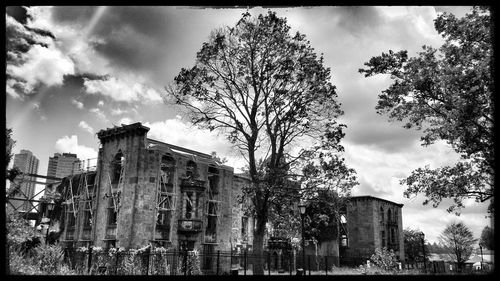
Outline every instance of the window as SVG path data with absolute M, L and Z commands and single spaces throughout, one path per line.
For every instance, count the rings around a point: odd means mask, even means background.
M 192 161 L 188 161 L 186 165 L 186 177 L 192 179 L 194 179 L 196 177 L 197 171 L 196 163 Z
M 209 167 L 208 170 L 209 176 L 208 174 L 209 185 L 211 192 L 210 196 L 211 195 L 212 197 L 212 194 L 217 194 L 219 190 L 219 179 L 218 170 L 214 167 Z
M 171 210 L 160 210 L 158 211 L 157 222 L 157 229 L 161 234 L 161 239 L 164 240 L 170 240 L 170 236 L 171 224 L 172 214 Z
M 91 227 L 92 223 L 91 208 L 91 201 L 86 201 L 84 202 L 83 217 L 83 226 L 87 228 L 90 227 Z
M 380 221 L 384 221 L 384 212 L 383 207 L 380 207 L 379 215 L 380 217 Z
M 388 209 L 387 216 L 388 221 L 392 221 L 393 219 L 391 212 L 391 209 Z
M 173 192 L 172 187 L 175 169 L 175 163 L 174 159 L 170 156 L 168 155 L 164 155 L 161 160 L 160 167 L 161 179 L 162 187 L 162 192 Z
M 195 209 L 194 202 L 195 204 L 194 192 L 186 192 L 184 193 L 185 201 L 184 199 L 185 205 L 185 217 L 186 219 L 190 219 L 195 217 Z
M 119 197 L 114 194 L 116 198 L 110 197 L 108 199 L 108 208 L 107 206 L 108 212 L 108 226 L 112 226 L 117 224 L 118 210 L 119 209 L 115 208 L 115 204 L 119 204 Z
M 341 234 L 341 246 L 346 247 L 348 246 L 348 240 L 347 235 L 343 234 L 342 236 Z
M 386 243 L 385 231 L 381 231 L 381 237 L 382 247 L 386 247 L 387 246 Z
M 248 217 L 244 216 L 243 216 L 241 220 L 241 236 L 243 241 L 245 241 L 249 238 L 247 237 L 248 231 Z
M 393 228 L 391 230 L 391 242 L 392 244 L 396 244 L 398 240 L 397 237 L 397 230 Z
M 116 240 L 107 240 L 106 243 L 106 249 L 115 248 L 116 248 Z
M 112 168 L 111 175 L 111 184 L 118 184 L 121 174 L 125 159 L 122 152 L 121 153 L 121 149 L 115 156 L 111 164 L 111 170 Z

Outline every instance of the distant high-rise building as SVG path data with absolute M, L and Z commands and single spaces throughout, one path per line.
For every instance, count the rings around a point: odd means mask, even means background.
M 37 174 L 38 170 L 39 160 L 35 157 L 31 151 L 27 150 L 21 150 L 19 154 L 15 154 L 13 167 L 17 167 L 20 171 L 26 174 Z M 20 190 L 13 196 L 16 198 L 27 200 L 33 197 L 35 193 L 35 177 L 25 176 L 20 183 Z M 10 201 L 18 211 L 22 211 L 20 210 L 29 211 L 32 206 L 29 202 L 25 201 L 17 200 L 12 200 Z
M 68 153 L 59 154 L 61 153 L 55 153 L 53 157 L 49 157 L 49 161 L 48 165 L 47 176 L 52 177 L 62 178 L 71 175 L 79 173 L 81 168 L 81 162 L 79 158 L 78 159 L 76 154 Z M 53 182 L 55 181 L 47 180 L 47 182 Z

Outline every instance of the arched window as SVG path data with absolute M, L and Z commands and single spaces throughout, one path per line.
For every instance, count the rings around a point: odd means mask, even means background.
M 209 167 L 208 170 L 208 176 L 210 191 L 211 191 L 210 195 L 215 194 L 219 192 L 219 171 L 214 167 Z
M 175 164 L 175 160 L 169 155 L 163 155 L 161 160 L 160 167 L 161 177 L 162 183 L 167 184 L 173 184 L 173 182 L 175 167 L 174 169 Z
M 111 165 L 111 183 L 114 184 L 118 184 L 122 171 L 123 165 L 124 167 L 125 158 L 120 149 L 113 159 Z
M 188 161 L 186 165 L 186 177 L 193 179 L 196 177 L 197 173 L 197 168 L 196 163 L 192 161 Z
M 379 213 L 380 219 L 380 221 L 384 221 L 384 212 L 383 207 L 380 207 Z
M 391 213 L 391 209 L 389 207 L 387 214 L 387 218 L 389 221 L 393 221 L 393 218 Z

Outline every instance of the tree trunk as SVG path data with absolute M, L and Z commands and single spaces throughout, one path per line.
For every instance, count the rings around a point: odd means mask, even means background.
M 265 220 L 263 223 L 261 218 L 257 217 L 257 223 L 255 231 L 254 229 L 253 246 L 253 252 L 255 259 L 254 258 L 253 273 L 255 275 L 264 275 L 264 270 L 263 266 L 265 258 L 263 254 L 264 244 L 265 224 Z

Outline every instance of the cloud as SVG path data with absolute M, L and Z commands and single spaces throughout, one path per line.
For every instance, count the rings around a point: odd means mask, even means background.
M 81 102 L 75 99 L 73 99 L 72 98 L 71 103 L 74 105 L 79 109 L 83 109 L 84 108 L 84 104 Z
M 128 112 L 120 109 L 121 108 L 117 108 L 115 109 L 111 109 L 111 114 L 114 115 L 120 115 L 125 113 Z
M 126 125 L 134 123 L 131 118 L 125 117 L 123 118 L 121 118 L 118 123 L 121 125 L 121 124 Z
M 146 122 L 143 124 L 151 129 L 148 133 L 148 137 L 157 140 L 175 145 L 209 154 L 213 151 L 217 152 L 217 156 L 229 158 L 227 164 L 239 170 L 244 164 L 243 160 L 237 152 L 232 149 L 232 145 L 226 140 L 224 136 L 220 136 L 213 132 L 206 130 L 202 130 L 186 124 L 181 119 L 176 118 L 163 121 L 155 122 Z
M 107 122 L 108 120 L 105 114 L 98 108 L 92 108 L 88 110 L 90 111 L 88 112 L 90 112 L 96 115 L 96 117 L 102 121 Z
M 48 86 L 61 85 L 63 82 L 64 75 L 73 74 L 75 73 L 73 62 L 58 50 L 56 49 L 45 48 L 35 44 L 24 56 L 25 63 L 18 65 L 7 65 L 7 73 L 18 80 L 18 82 L 26 85 L 23 86 L 28 89 L 33 89 L 37 84 L 42 83 Z
M 88 132 L 92 135 L 94 134 L 94 129 L 88 124 L 84 121 L 80 121 L 79 125 L 78 126 L 84 130 Z
M 99 101 L 97 105 L 100 107 L 104 106 L 104 101 L 100 100 Z
M 92 148 L 78 144 L 78 138 L 75 134 L 70 137 L 68 136 L 64 136 L 56 141 L 55 148 L 56 152 L 65 153 L 73 153 L 77 154 L 78 158 L 82 160 L 86 159 L 95 158 L 97 157 L 97 151 Z
M 143 84 L 135 82 L 136 80 L 125 81 L 114 77 L 109 77 L 109 79 L 103 80 L 91 80 L 84 77 L 84 86 L 87 92 L 91 94 L 99 94 L 110 97 L 116 101 L 126 102 L 130 103 L 135 102 L 152 103 L 157 102 L 161 102 L 162 98 L 157 91 Z

